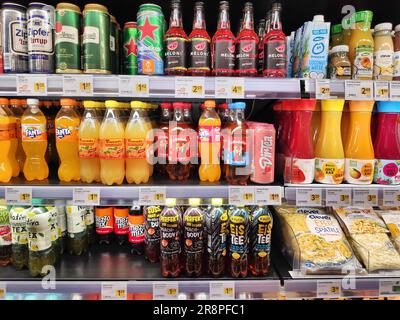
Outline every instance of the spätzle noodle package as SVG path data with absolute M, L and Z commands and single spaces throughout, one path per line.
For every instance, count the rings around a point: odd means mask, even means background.
M 288 259 L 294 270 L 307 274 L 347 274 L 349 270 L 359 273 L 363 271 L 361 265 L 356 258 L 339 224 L 334 216 L 328 213 L 323 208 L 307 208 L 287 206 L 275 206 L 274 210 L 277 216 L 278 223 L 283 243 L 283 253 Z
M 394 242 L 396 248 L 400 253 L 400 211 L 395 211 L 391 210 L 387 211 L 383 210 L 380 210 L 376 213 L 382 218 L 390 232 L 392 238 Z

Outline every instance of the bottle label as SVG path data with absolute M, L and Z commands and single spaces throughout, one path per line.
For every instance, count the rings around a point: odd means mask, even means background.
M 58 213 L 56 208 L 54 207 L 45 207 L 47 208 L 50 215 L 50 225 L 51 241 L 56 241 L 59 237 L 59 232 L 58 228 L 57 215 Z
M 370 46 L 360 46 L 355 49 L 356 52 L 355 59 L 353 66 L 353 79 L 367 78 L 371 78 L 372 80 L 373 70 L 373 61 L 374 63 L 373 54 L 373 48 Z
M 183 219 L 184 227 L 184 245 L 186 253 L 193 254 L 202 254 L 204 246 L 203 233 L 204 235 L 204 217 L 202 213 L 198 214 L 197 212 L 193 215 L 184 215 Z
M 206 218 L 207 242 L 207 250 L 210 255 L 216 258 L 218 258 L 222 256 L 226 256 L 227 250 L 226 251 L 227 236 L 229 231 L 228 228 L 228 212 L 221 207 L 213 208 L 210 213 L 206 213 Z
M 199 142 L 206 143 L 220 143 L 221 141 L 221 130 L 220 126 L 206 125 L 199 125 L 198 130 L 199 138 Z
M 375 160 L 367 160 L 349 159 L 345 159 L 345 181 L 351 184 L 371 184 L 373 179 L 374 172 L 374 168 Z
M 11 139 L 15 139 L 17 137 L 16 130 L 17 132 L 16 127 L 17 129 L 16 123 L 11 123 L 7 124 L 0 124 L 0 141 L 7 141 Z
M 190 142 L 191 140 L 189 135 L 185 135 L 180 131 L 179 131 L 175 133 L 177 134 L 171 134 L 169 140 L 169 151 L 168 158 L 170 162 L 180 162 L 184 164 L 186 164 L 190 162 L 190 156 L 191 158 L 190 149 Z
M 111 208 L 104 208 L 106 209 L 96 210 L 95 213 L 96 233 L 101 235 L 110 234 L 113 232 L 114 220 L 113 209 Z
M 400 51 L 396 51 L 394 54 L 394 63 L 393 61 L 394 67 L 394 72 L 393 76 L 396 77 L 400 77 Z
M 375 164 L 374 175 L 374 182 L 380 184 L 400 184 L 400 160 L 393 160 L 377 159 Z
M 28 240 L 28 244 L 29 250 L 34 252 L 39 251 L 45 250 L 51 247 L 52 243 L 51 242 L 50 221 L 49 223 L 50 218 L 48 212 L 44 212 L 38 214 L 34 212 L 28 212 L 27 217 Z
M 82 43 L 83 45 L 91 43 L 94 44 L 98 44 L 100 43 L 99 28 L 92 26 L 86 26 L 84 27 L 83 38 Z
M 94 207 L 86 207 L 85 222 L 86 226 L 90 226 L 94 224 L 95 222 L 95 218 Z
M 192 38 L 190 41 L 190 68 L 188 69 L 199 69 L 210 70 L 210 64 L 209 60 L 210 52 L 210 42 L 208 39 L 204 38 Z
M 281 40 L 269 40 L 264 46 L 264 69 L 270 71 L 286 71 L 286 42 Z
M 146 159 L 146 141 L 143 139 L 126 139 L 126 158 L 129 159 Z
M 251 249 L 253 255 L 257 255 L 262 258 L 268 256 L 270 252 L 271 246 L 272 217 L 268 210 L 269 209 L 259 208 L 254 211 L 251 221 L 251 229 L 250 233 L 251 241 L 250 239 Z
M 256 72 L 257 70 L 257 58 L 258 60 L 257 51 L 257 45 L 255 40 L 243 40 L 245 41 L 240 41 L 236 46 L 236 54 L 237 70 L 252 70 Z
M 180 236 L 181 238 L 181 220 L 180 213 L 176 212 L 178 213 L 174 216 L 170 215 L 166 216 L 160 216 L 160 231 L 161 245 L 160 247 L 162 255 L 179 254 L 181 251 Z
M 27 222 L 27 208 L 21 207 L 13 207 L 10 211 L 10 221 L 12 240 L 12 244 L 21 245 L 28 245 L 28 233 L 26 224 Z M 0 226 L 0 230 L 1 228 L 3 226 Z
M 160 134 L 159 134 L 156 139 L 157 150 L 156 153 L 158 158 L 164 159 L 166 160 L 168 156 L 168 142 L 169 140 L 168 136 L 168 132 L 164 132 Z
M 80 138 L 79 141 L 79 157 L 87 159 L 96 158 L 98 157 L 97 147 L 98 145 L 98 139 L 92 138 Z
M 1 206 L 0 209 L 0 246 L 6 246 L 11 244 L 12 242 L 11 231 L 10 224 L 9 211 L 7 206 Z
M 241 135 L 233 134 L 231 139 L 228 140 L 227 154 L 223 157 L 226 164 L 233 166 L 247 166 L 249 163 L 249 155 L 247 149 L 246 138 Z
M 337 66 L 331 65 L 329 69 L 329 75 L 330 79 L 340 79 L 346 77 L 346 78 L 350 78 L 351 76 L 351 67 L 349 66 Z
M 301 183 L 308 184 L 313 182 L 314 178 L 315 162 L 315 158 L 311 159 L 301 159 L 289 157 L 285 157 L 285 161 L 284 176 L 285 182 L 296 183 Z
M 63 25 L 59 22 L 56 23 L 55 36 L 55 44 L 67 43 L 71 43 L 77 45 L 79 44 L 79 33 L 78 28 L 72 27 L 74 26 Z
M 378 80 L 381 79 L 385 79 L 388 77 L 392 77 L 393 75 L 394 70 L 393 61 L 393 51 L 387 50 L 382 50 L 374 52 L 374 65 L 373 70 L 374 78 Z
M 10 36 L 11 44 L 11 51 L 16 54 L 28 55 L 28 36 L 26 22 L 16 21 L 11 21 L 9 27 L 10 32 L 11 30 L 11 38 Z
M 60 235 L 66 231 L 67 229 L 67 224 L 65 211 L 65 207 L 63 206 L 56 206 L 58 212 L 57 217 L 58 221 L 59 233 Z
M 144 216 L 142 215 L 134 216 L 136 215 L 129 215 L 129 232 L 128 241 L 133 244 L 136 244 L 143 243 L 145 239 L 145 229 Z
M 66 208 L 67 222 L 67 230 L 70 235 L 71 235 L 83 232 L 86 230 L 86 226 L 85 219 L 86 211 L 85 207 L 77 206 L 67 206 Z
M 129 209 L 124 209 L 120 208 L 122 209 L 114 209 L 114 234 L 119 235 L 126 235 L 129 233 L 129 229 L 130 227 L 128 223 Z
M 57 124 L 55 134 L 56 132 L 56 140 L 60 142 L 74 142 L 78 141 L 78 128 L 74 126 L 62 126 L 59 124 Z
M 306 221 L 307 226 L 311 234 L 318 236 L 328 242 L 343 241 L 343 235 L 339 225 L 336 219 L 332 216 L 328 215 L 324 213 L 314 213 L 310 214 L 307 214 Z M 322 223 L 323 220 L 323 225 Z
M 215 46 L 214 51 L 215 49 L 214 58 L 214 70 L 234 70 L 235 66 L 235 45 L 233 40 L 218 40 L 215 42 Z
M 100 159 L 111 160 L 124 159 L 125 154 L 125 143 L 124 139 L 120 138 L 115 138 L 117 139 L 100 139 L 99 142 L 99 155 Z
M 342 184 L 344 177 L 344 159 L 335 159 L 315 158 L 315 181 L 320 183 L 333 184 Z
M 110 49 L 113 53 L 114 52 L 116 51 L 116 44 L 115 37 L 110 35 Z
M 43 141 L 47 141 L 47 134 L 46 125 L 44 124 L 22 124 L 22 141 L 37 141 L 35 142 Z
M 183 38 L 173 37 L 174 38 L 169 38 L 164 42 L 166 42 L 165 61 L 166 65 L 165 70 L 179 69 L 186 70 L 186 45 L 187 41 Z
M 146 243 L 151 242 L 158 242 L 160 239 L 159 218 L 160 214 L 162 210 L 161 206 L 149 206 L 144 208 L 145 224 L 145 241 Z
M 247 258 L 248 248 L 248 240 L 249 226 L 248 215 L 243 208 L 241 209 L 237 209 L 231 213 L 229 220 L 230 242 L 230 248 L 229 253 L 231 257 L 235 260 L 241 260 Z
M 29 54 L 35 54 L 39 53 L 52 54 L 54 49 L 53 44 L 53 38 L 52 27 L 45 19 L 38 17 L 34 17 L 29 19 L 27 24 L 28 32 L 28 48 Z

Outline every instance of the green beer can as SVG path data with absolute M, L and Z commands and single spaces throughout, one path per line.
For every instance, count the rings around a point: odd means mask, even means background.
M 55 43 L 55 51 L 56 73 L 81 73 L 80 49 L 81 50 L 80 40 L 81 12 L 79 7 L 70 3 L 59 3 L 56 7 Z
M 137 26 L 136 22 L 126 22 L 124 26 L 123 33 L 123 38 L 124 60 L 124 74 L 133 75 L 138 74 L 137 53 L 137 39 L 138 33 Z
M 83 22 L 84 28 L 82 44 L 83 42 L 83 73 L 100 73 L 107 74 L 111 73 L 110 44 L 110 16 L 106 7 L 99 4 L 86 4 L 83 13 Z
M 110 15 L 110 57 L 111 69 L 113 74 L 118 74 L 119 72 L 119 53 L 120 47 L 119 49 L 120 33 L 120 27 L 116 20 L 114 16 Z

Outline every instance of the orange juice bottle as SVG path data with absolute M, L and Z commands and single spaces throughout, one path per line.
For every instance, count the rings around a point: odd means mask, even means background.
M 77 105 L 76 100 L 70 99 L 60 99 L 61 110 L 57 114 L 55 120 L 56 146 L 60 161 L 58 172 L 58 176 L 61 181 L 67 182 L 80 180 L 80 166 L 78 149 L 78 130 L 80 122 L 80 118 L 74 109 Z
M 79 147 L 80 169 L 80 175 L 81 181 L 86 183 L 99 182 L 101 181 L 100 176 L 100 162 L 98 152 L 98 143 L 101 120 L 101 116 L 99 112 L 100 103 L 93 101 L 84 101 L 83 103 L 85 109 L 79 130 Z
M 341 135 L 341 117 L 344 104 L 344 100 L 323 100 L 321 103 L 321 120 L 320 129 L 315 147 L 315 154 L 316 158 L 315 167 L 315 180 L 318 182 L 328 184 L 339 184 L 343 182 L 344 174 L 344 153 Z
M 22 172 L 25 160 L 25 155 L 24 151 L 22 147 L 21 130 L 21 118 L 24 112 L 24 110 L 23 106 L 27 104 L 25 99 L 10 99 L 10 111 L 12 112 L 16 119 L 16 133 L 18 144 L 16 154 L 16 159 Z
M 133 183 L 138 184 L 143 183 L 147 183 L 152 173 L 153 164 L 149 162 L 146 156 L 146 152 L 148 148 L 149 143 L 147 140 L 147 134 L 153 129 L 149 118 L 147 112 L 146 104 L 138 101 L 132 101 L 131 106 L 132 110 L 125 131 L 125 135 L 126 173 L 126 178 L 128 183 Z
M 199 176 L 201 181 L 207 181 L 212 182 L 219 181 L 221 176 L 220 159 L 221 137 L 221 122 L 220 118 L 215 110 L 216 105 L 214 101 L 209 100 L 204 102 L 204 110 L 199 120 L 199 148 L 201 163 L 199 167 Z
M 0 155 L 0 182 L 9 182 L 13 174 L 13 166 L 11 162 L 11 154 L 13 150 L 12 142 L 13 138 L 15 141 L 15 119 L 8 108 L 8 99 L 4 98 L 0 98 L 0 146 L 1 150 Z
M 36 179 L 41 180 L 47 179 L 49 173 L 49 169 L 45 157 L 47 146 L 47 135 L 46 118 L 42 111 L 39 108 L 39 99 L 27 99 L 27 104 L 28 106 L 21 119 L 22 137 L 22 144 L 26 157 L 23 172 L 26 180 L 31 181 Z
M 345 179 L 348 183 L 357 184 L 371 184 L 374 172 L 374 152 L 370 129 L 371 115 L 375 101 L 350 101 L 349 105 L 350 117 L 348 131 L 348 136 L 345 147 Z
M 106 112 L 100 128 L 99 137 L 99 155 L 101 168 L 100 173 L 102 183 L 107 185 L 118 184 L 122 184 L 125 176 L 125 129 L 123 123 L 120 118 L 120 112 L 119 103 L 114 100 L 108 100 L 105 102 Z

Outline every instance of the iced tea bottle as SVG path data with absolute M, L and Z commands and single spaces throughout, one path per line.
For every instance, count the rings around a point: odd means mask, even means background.
M 109 245 L 111 242 L 113 237 L 114 223 L 114 212 L 112 207 L 95 207 L 95 220 L 96 226 L 97 242 L 100 244 L 104 244 Z
M 114 237 L 116 241 L 120 246 L 125 244 L 128 240 L 128 235 L 130 232 L 130 227 L 128 221 L 128 217 L 130 212 L 128 207 L 115 207 L 113 208 L 114 220 Z
M 8 206 L 3 206 L 3 204 L 0 208 L 0 266 L 4 266 L 8 265 L 11 261 L 12 249 L 12 237 L 10 223 L 10 211 Z
M 131 254 L 138 255 L 143 255 L 144 251 L 145 235 L 145 230 L 144 215 L 142 209 L 140 205 L 133 205 L 129 211 L 129 236 L 130 250 Z
M 148 206 L 144 207 L 145 237 L 144 236 L 145 244 L 145 257 L 148 261 L 153 263 L 159 261 L 160 251 L 160 236 L 159 219 L 162 209 L 160 206 L 154 205 L 156 206 Z
M 13 266 L 18 270 L 28 267 L 28 257 L 29 253 L 28 248 L 28 244 L 27 219 L 27 214 L 30 207 L 24 207 L 16 206 L 11 208 L 10 213 L 10 221 L 12 240 L 12 251 L 11 258 Z
M 219 5 L 219 18 L 218 23 L 217 30 L 212 39 L 211 49 L 212 57 L 212 74 L 216 76 L 233 76 L 235 67 L 235 37 L 231 30 L 230 26 L 229 13 L 229 3 L 226 1 L 221 1 Z
M 254 30 L 254 23 L 253 6 L 251 2 L 246 2 L 243 12 L 243 20 L 242 29 L 239 33 L 236 39 L 236 74 L 239 76 L 257 76 L 258 51 L 258 47 L 259 39 L 257 35 Z
M 86 208 L 81 206 L 68 205 L 66 206 L 67 224 L 68 235 L 67 246 L 67 250 L 69 254 L 74 255 L 80 255 L 87 251 L 88 245 L 88 238 L 86 224 Z
M 158 129 L 159 129 L 157 134 L 155 137 L 155 143 L 157 147 L 156 151 L 157 163 L 155 166 L 158 173 L 162 175 L 166 175 L 166 167 L 168 155 L 168 135 L 169 123 L 173 117 L 173 112 L 172 103 L 163 102 L 160 106 L 161 108 L 161 112 Z
M 50 215 L 50 227 L 52 247 L 54 251 L 55 257 L 55 262 L 57 263 L 61 257 L 62 251 L 61 240 L 59 236 L 58 223 L 57 218 L 58 212 L 56 207 L 52 206 L 46 206 L 45 208 L 47 209 Z

